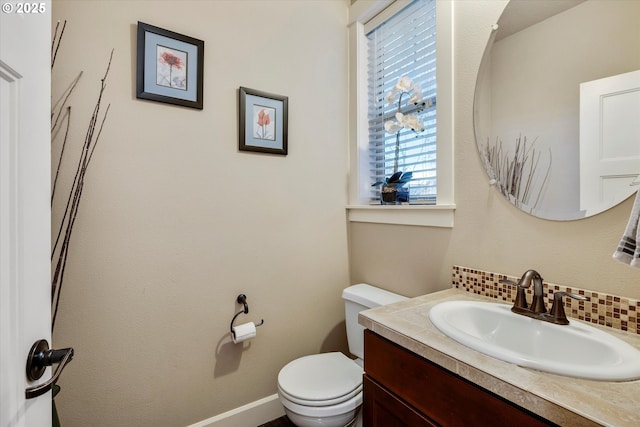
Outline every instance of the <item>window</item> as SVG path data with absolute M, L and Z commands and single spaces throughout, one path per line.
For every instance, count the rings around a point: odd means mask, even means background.
M 437 194 L 436 177 L 436 15 L 435 0 L 416 0 L 366 34 L 368 49 L 368 125 L 369 143 L 368 147 L 370 183 L 383 182 L 395 173 L 412 173 L 411 181 L 407 183 L 410 203 L 435 203 Z M 397 125 L 391 129 L 385 129 L 385 124 L 398 124 L 395 115 L 399 110 L 407 117 L 414 117 L 419 120 L 419 132 L 406 127 L 397 131 Z M 400 78 L 404 78 L 403 82 L 412 82 L 406 93 L 393 92 Z M 380 190 L 378 186 L 370 188 L 369 200 L 379 204 Z M 365 32 L 370 29 L 365 24 Z
M 383 0 L 373 1 L 354 0 L 350 8 L 349 38 L 350 42 L 349 77 L 349 200 L 347 207 L 349 221 L 447 227 L 452 227 L 455 207 L 453 200 L 453 18 L 454 1 L 429 0 Z M 384 122 L 393 118 L 398 108 L 383 98 L 404 75 L 420 84 L 425 104 L 419 114 L 426 129 L 417 135 L 409 130 L 403 130 L 399 136 L 398 169 L 414 173 L 409 185 L 411 193 L 410 204 L 381 206 L 378 196 L 380 189 L 371 185 L 390 176 L 394 169 L 396 134 L 384 132 Z M 402 112 L 412 114 L 411 107 L 405 105 Z M 373 63 L 369 66 L 371 57 L 379 59 Z M 377 43 L 382 51 L 372 47 Z M 437 128 L 435 113 L 437 104 Z

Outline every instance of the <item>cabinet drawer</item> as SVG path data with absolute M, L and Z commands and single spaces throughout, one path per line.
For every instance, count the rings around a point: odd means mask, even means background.
M 403 427 L 407 426 L 416 427 L 439 427 L 427 418 L 400 399 L 382 387 L 365 375 L 363 383 L 365 399 L 363 409 L 364 425 L 368 427 Z
M 370 331 L 365 329 L 365 374 L 441 426 L 550 426 L 554 425 L 474 384 Z M 365 405 L 367 397 L 365 393 Z

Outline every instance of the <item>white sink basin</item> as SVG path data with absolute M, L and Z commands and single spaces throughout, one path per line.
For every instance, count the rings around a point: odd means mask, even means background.
M 441 332 L 462 344 L 475 350 L 498 359 L 525 367 L 567 376 L 589 379 L 611 381 L 628 381 L 640 378 L 640 351 L 627 343 L 601 330 L 577 321 L 571 321 L 570 325 L 557 325 L 516 314 L 510 311 L 511 306 L 495 303 L 459 300 L 440 303 L 434 306 L 429 313 L 430 320 Z

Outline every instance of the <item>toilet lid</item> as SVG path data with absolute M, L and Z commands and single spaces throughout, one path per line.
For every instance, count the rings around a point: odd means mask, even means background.
M 279 387 L 288 394 L 298 399 L 310 401 L 323 401 L 338 398 L 349 394 L 362 385 L 363 370 L 360 366 L 340 352 L 332 352 L 302 357 L 291 362 L 282 368 L 278 376 Z

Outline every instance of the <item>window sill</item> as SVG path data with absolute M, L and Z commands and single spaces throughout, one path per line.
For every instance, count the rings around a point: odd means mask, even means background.
M 422 226 L 453 228 L 455 205 L 435 205 L 430 206 L 408 205 L 346 205 L 348 222 L 361 222 L 387 224 Z

